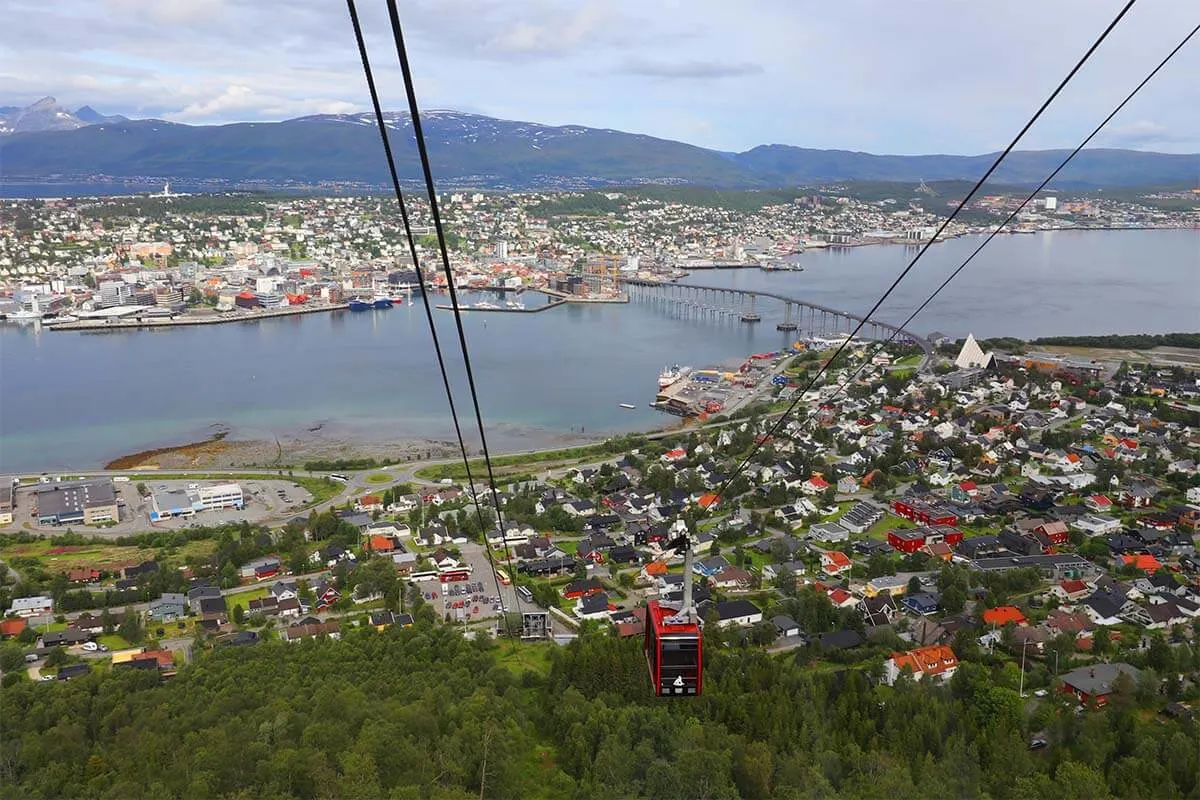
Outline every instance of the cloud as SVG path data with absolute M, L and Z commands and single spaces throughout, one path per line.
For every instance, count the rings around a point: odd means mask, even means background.
M 640 76 L 671 79 L 716 79 L 730 77 L 739 77 L 764 73 L 763 67 L 757 63 L 743 62 L 730 63 L 714 61 L 656 62 L 633 60 L 625 64 L 619 69 L 621 73 Z
M 1174 131 L 1168 127 L 1150 120 L 1139 120 L 1130 123 L 1113 127 L 1104 131 L 1097 137 L 1099 141 L 1108 146 L 1124 148 L 1145 149 L 1185 142 L 1192 138 Z
M 727 150 L 743 150 L 765 142 L 895 153 L 982 153 L 1002 148 L 1114 15 L 1124 0 L 1007 0 L 1003 16 L 986 4 L 925 0 L 915 5 L 887 0 L 840 0 L 836 3 L 760 0 L 746 5 L 713 0 L 404 0 L 400 10 L 423 108 L 462 108 L 513 119 L 620 129 Z M 25 104 L 51 94 L 67 107 L 199 123 L 271 120 L 329 111 L 367 110 L 369 103 L 345 5 L 327 0 L 289 0 L 284 14 L 279 3 L 247 0 L 6 0 L 0 66 L 0 104 Z M 1072 146 L 1195 24 L 1193 3 L 1138 4 L 1019 146 L 1029 149 Z M 1192 44 L 1147 86 L 1103 139 L 1107 146 L 1149 147 L 1178 153 L 1200 149 L 1200 48 Z M 358 2 L 385 109 L 406 105 L 383 2 Z
M 218 94 L 192 102 L 181 110 L 165 114 L 165 118 L 172 121 L 187 122 L 232 118 L 255 118 L 278 119 L 284 117 L 312 114 L 328 114 L 349 113 L 360 110 L 359 106 L 348 101 L 307 97 L 286 99 L 260 94 L 250 87 L 243 85 L 228 85 Z
M 555 60 L 590 52 L 627 48 L 642 40 L 636 19 L 612 3 L 595 0 L 564 2 L 560 0 L 525 0 L 517 3 L 495 0 L 418 0 L 401 9 L 401 21 L 427 42 L 450 48 L 459 57 L 506 61 Z

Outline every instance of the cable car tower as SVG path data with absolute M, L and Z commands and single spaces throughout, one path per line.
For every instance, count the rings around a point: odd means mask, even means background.
M 698 612 L 692 601 L 693 562 L 694 558 L 690 537 L 685 533 L 667 545 L 678 553 L 681 548 L 684 554 L 684 568 L 681 605 L 677 610 L 664 606 L 657 600 L 648 602 L 644 646 L 653 691 L 658 696 L 694 697 L 701 693 L 702 681 L 702 637 Z

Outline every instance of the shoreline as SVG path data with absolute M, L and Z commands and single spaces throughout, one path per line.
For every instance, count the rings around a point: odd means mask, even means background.
M 264 469 L 303 470 L 305 462 L 374 459 L 381 464 L 412 464 L 435 463 L 449 460 L 462 461 L 458 441 L 427 438 L 398 438 L 392 441 L 363 440 L 357 436 L 339 433 L 327 435 L 323 423 L 303 431 L 266 438 L 232 438 L 235 432 L 223 422 L 208 426 L 215 432 L 206 438 L 146 448 L 108 459 L 97 466 L 80 465 L 6 469 L 5 474 L 34 475 L 43 473 L 152 471 Z M 531 447 L 510 446 L 490 447 L 491 455 L 495 458 L 598 444 L 615 437 L 663 435 L 689 427 L 676 418 L 668 417 L 659 425 L 634 430 L 587 434 L 570 431 L 538 431 Z M 474 460 L 479 457 L 478 444 L 467 440 L 468 455 Z

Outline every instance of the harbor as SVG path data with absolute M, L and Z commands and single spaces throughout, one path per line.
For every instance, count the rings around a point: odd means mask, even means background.
M 776 386 L 786 386 L 788 382 L 781 370 L 792 356 L 807 349 L 807 344 L 798 341 L 788 348 L 777 351 L 753 354 L 745 358 L 735 369 L 715 367 L 696 370 L 690 367 L 677 365 L 666 368 L 659 375 L 657 392 L 652 407 L 659 411 L 686 418 L 697 417 L 703 420 L 712 414 L 731 413 L 762 394 L 764 390 Z

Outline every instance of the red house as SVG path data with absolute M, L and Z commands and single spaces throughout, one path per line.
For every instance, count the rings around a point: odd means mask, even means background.
M 1126 663 L 1101 663 L 1091 666 L 1078 668 L 1062 677 L 1062 693 L 1074 695 L 1083 705 L 1093 701 L 1097 707 L 1107 705 L 1108 698 L 1113 692 L 1113 685 L 1121 674 L 1127 675 L 1135 683 L 1140 671 Z
M 92 568 L 77 568 L 69 571 L 68 576 L 68 580 L 73 583 L 88 583 L 98 581 L 101 576 L 100 570 Z
M 1062 545 L 1068 543 L 1069 539 L 1069 530 L 1067 524 L 1057 520 L 1041 524 L 1035 530 L 1047 538 L 1052 545 Z
M 893 511 L 898 515 L 912 521 L 927 525 L 940 525 L 955 526 L 958 521 L 957 515 L 938 505 L 916 500 L 898 500 L 893 501 Z
M 905 553 L 914 553 L 928 545 L 942 543 L 953 545 L 962 541 L 963 535 L 961 531 L 947 525 L 932 527 L 925 527 L 914 529 L 895 529 L 888 532 L 887 541 L 895 550 Z
M 280 567 L 276 561 L 272 563 L 256 566 L 254 571 L 255 575 L 255 579 L 260 581 L 278 575 Z

